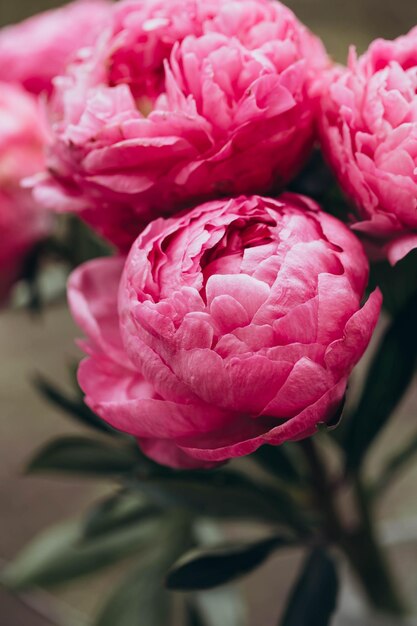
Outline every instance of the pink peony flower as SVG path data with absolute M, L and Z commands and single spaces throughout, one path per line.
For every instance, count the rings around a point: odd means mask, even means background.
M 351 51 L 347 68 L 336 68 L 328 77 L 328 87 L 323 90 L 320 121 L 323 149 L 335 171 L 344 190 L 356 203 L 360 220 L 353 225 L 380 255 L 386 256 L 393 265 L 417 245 L 417 27 L 407 35 L 393 41 L 375 40 L 364 55 L 357 59 L 355 51 Z
M 341 406 L 350 372 L 364 352 L 377 321 L 382 297 L 376 290 L 361 308 L 369 268 L 361 245 L 348 228 L 306 198 L 287 193 L 278 200 L 254 197 L 214 201 L 171 219 L 153 221 L 137 239 L 125 263 L 121 258 L 95 260 L 76 270 L 69 281 L 69 300 L 73 315 L 88 338 L 82 345 L 89 357 L 80 365 L 79 380 L 89 406 L 111 425 L 136 437 L 143 451 L 158 462 L 175 467 L 205 466 L 250 453 L 266 442 L 275 445 L 313 435 L 319 422 L 328 422 Z
M 49 207 L 77 212 L 91 225 L 120 248 L 127 249 L 146 224 L 159 215 L 167 216 L 202 199 L 265 190 L 281 186 L 299 170 L 309 152 L 314 138 L 314 116 L 317 102 L 309 96 L 310 79 L 328 63 L 322 44 L 283 5 L 267 0 L 177 0 L 170 2 L 148 0 L 143 2 L 121 1 L 114 9 L 111 28 L 100 39 L 88 58 L 74 65 L 65 77 L 56 82 L 57 93 L 53 108 L 53 141 L 48 160 L 49 174 L 37 187 L 37 196 Z
M 0 82 L 0 228 L 1 236 L 0 259 L 0 302 L 7 296 L 11 286 L 18 276 L 25 256 L 36 241 L 48 232 L 49 221 L 44 210 L 35 203 L 30 190 L 21 188 L 21 181 L 26 177 L 32 175 L 44 166 L 43 145 L 46 138 L 46 131 L 36 101 L 19 87 Z
M 0 29 L 0 81 L 19 83 L 27 90 L 35 94 L 45 91 L 49 93 L 52 88 L 52 79 L 57 75 L 63 73 L 67 64 L 77 51 L 93 42 L 107 15 L 110 5 L 106 0 L 78 0 L 62 8 L 45 12 L 28 19 L 21 23 Z

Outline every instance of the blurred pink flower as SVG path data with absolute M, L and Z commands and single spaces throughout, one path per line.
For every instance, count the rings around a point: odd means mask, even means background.
M 111 27 L 97 42 L 89 57 L 72 66 L 66 77 L 56 82 L 57 92 L 53 107 L 53 141 L 48 160 L 49 173 L 37 187 L 37 196 L 49 207 L 78 212 L 90 225 L 125 251 L 147 223 L 160 215 L 168 215 L 203 199 L 269 190 L 280 187 L 299 170 L 309 153 L 314 137 L 314 118 L 317 103 L 309 95 L 310 79 L 328 63 L 322 44 L 281 3 L 264 0 L 177 0 L 170 2 L 148 0 L 143 2 L 120 2 L 114 9 Z
M 325 78 L 327 85 L 322 91 L 320 123 L 323 149 L 344 190 L 355 202 L 360 219 L 352 227 L 361 233 L 375 255 L 387 257 L 393 265 L 417 245 L 417 27 L 409 33 L 393 41 L 377 40 L 373 42 L 367 52 L 358 59 L 352 48 L 347 69 L 338 67 Z
M 35 99 L 19 87 L 5 83 L 0 83 L 0 229 L 1 235 L 0 258 L 0 302 L 6 297 L 14 281 L 18 278 L 25 256 L 36 241 L 48 232 L 49 221 L 44 209 L 39 207 L 34 201 L 31 191 L 21 187 L 21 180 L 36 173 L 44 166 L 43 145 L 46 138 L 46 130 Z
M 92 43 L 101 28 L 109 10 L 110 3 L 103 0 L 78 0 L 63 7 L 36 15 L 18 24 L 6 27 L 0 30 L 0 80 L 19 83 L 27 90 L 35 94 L 52 91 L 52 78 L 64 72 L 66 65 L 78 50 Z
M 250 453 L 266 442 L 275 445 L 313 435 L 318 423 L 330 421 L 342 403 L 349 374 L 368 344 L 379 314 L 382 296 L 376 290 L 361 308 L 368 275 L 368 264 L 361 245 L 347 227 L 306 198 L 287 193 L 278 200 L 253 197 L 210 202 L 169 220 L 160 219 L 150 224 L 133 245 L 126 262 L 119 258 L 95 260 L 74 271 L 69 283 L 69 302 L 75 319 L 88 338 L 81 345 L 89 356 L 80 366 L 79 380 L 89 406 L 111 425 L 136 437 L 143 451 L 158 462 L 175 467 L 205 466 Z

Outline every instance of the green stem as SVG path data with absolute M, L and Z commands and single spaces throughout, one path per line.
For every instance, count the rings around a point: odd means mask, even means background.
M 353 484 L 360 520 L 358 527 L 354 530 L 345 534 L 342 538 L 340 545 L 357 577 L 361 583 L 371 604 L 375 609 L 400 616 L 406 613 L 404 605 L 396 586 L 395 581 L 388 564 L 383 550 L 378 542 L 367 496 L 359 476 L 353 476 Z
M 369 602 L 377 610 L 400 616 L 404 615 L 405 611 L 383 553 L 377 541 L 366 494 L 359 477 L 355 476 L 353 483 L 360 522 L 353 531 L 346 528 L 334 503 L 334 490 L 329 480 L 326 466 L 318 451 L 315 443 L 311 438 L 300 442 L 303 451 L 311 472 L 312 485 L 318 510 L 322 513 L 325 537 L 329 542 L 335 544 L 342 550 L 355 574 L 362 586 Z
M 312 438 L 308 438 L 299 442 L 310 469 L 312 485 L 317 509 L 323 515 L 324 531 L 326 538 L 333 542 L 337 543 L 340 537 L 344 532 L 331 493 L 332 488 L 329 481 L 325 465 Z

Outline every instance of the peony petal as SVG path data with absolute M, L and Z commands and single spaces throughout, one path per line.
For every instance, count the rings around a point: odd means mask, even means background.
M 212 346 L 214 334 L 213 327 L 209 316 L 197 313 L 188 313 L 185 317 L 175 335 L 175 342 L 177 345 L 179 350 L 192 350 L 196 348 L 211 348 Z
M 285 361 L 271 362 L 268 358 L 258 355 L 254 355 L 245 359 L 233 358 L 227 363 L 227 367 L 233 392 L 233 400 L 230 408 L 246 415 L 257 415 L 261 413 L 272 399 L 278 394 L 293 369 L 293 364 Z
M 252 423 L 252 432 L 247 423 L 242 420 L 240 432 L 235 422 L 235 430 L 216 432 L 201 438 L 198 437 L 176 441 L 187 454 L 191 455 L 196 459 L 214 462 L 219 462 L 232 458 L 250 454 L 264 444 L 279 445 L 289 440 L 296 440 L 312 435 L 316 431 L 318 423 L 331 420 L 343 400 L 346 388 L 346 380 L 342 380 L 328 391 L 312 405 L 308 407 L 292 419 L 275 427 L 270 424 L 268 429 L 265 424 L 257 426 L 255 419 Z
M 77 207 L 85 221 L 116 245 L 126 251 L 150 219 L 167 216 L 211 198 L 270 191 L 274 185 L 283 186 L 297 174 L 307 159 L 315 138 L 316 99 L 310 95 L 310 81 L 329 63 L 323 46 L 288 9 L 265 0 L 246 2 L 183 0 L 133 2 L 126 0 L 109 11 L 107 29 L 89 48 L 78 53 L 76 59 L 56 81 L 50 111 L 53 129 L 47 160 L 47 176 L 62 192 L 55 192 L 56 210 L 65 211 Z M 131 227 L 122 239 L 120 206 L 131 210 Z M 45 195 L 45 182 L 39 186 Z
M 83 361 L 79 371 L 79 382 L 86 395 L 86 402 L 90 408 L 113 427 L 136 437 L 157 438 L 183 437 L 198 432 L 204 432 L 213 427 L 221 427 L 230 418 L 221 411 L 204 403 L 183 405 L 157 398 L 153 387 L 140 376 L 110 366 L 101 360 L 89 358 Z
M 300 342 L 306 344 L 311 343 L 315 343 L 319 340 L 317 336 L 318 330 L 318 319 L 319 301 L 317 296 L 300 305 L 296 306 L 279 319 L 272 324 L 274 335 L 274 343 L 284 345 Z
M 379 288 L 372 292 L 364 306 L 351 317 L 345 326 L 343 338 L 335 341 L 329 345 L 325 355 L 325 362 L 327 367 L 334 372 L 334 376 L 339 376 L 343 373 L 349 373 L 352 368 L 359 360 L 362 356 L 369 342 L 369 339 L 377 323 L 381 308 L 382 300 L 382 295 Z
M 393 266 L 402 259 L 410 252 L 416 248 L 417 248 L 417 233 L 411 233 L 392 240 L 392 241 L 387 243 L 385 247 L 387 257 L 389 261 Z
M 251 320 L 259 308 L 264 304 L 268 297 L 270 292 L 269 286 L 263 282 L 245 274 L 239 274 L 237 275 L 214 275 L 209 278 L 206 285 L 207 303 L 209 307 L 215 298 L 223 295 L 227 295 L 235 299 L 244 309 Z
M 359 297 L 352 289 L 352 285 L 346 276 L 335 276 L 331 274 L 320 274 L 318 278 L 318 310 L 317 314 L 318 320 L 317 341 L 325 345 L 340 337 L 341 332 L 349 319 L 357 310 L 359 306 Z
M 265 407 L 263 410 L 263 415 L 268 415 L 280 418 L 289 418 L 295 416 L 305 407 L 315 403 L 333 384 L 332 378 L 326 370 L 320 365 L 306 358 L 301 358 L 292 368 L 286 380 L 278 392 Z
M 247 326 L 250 322 L 250 318 L 245 308 L 232 296 L 227 294 L 215 296 L 210 304 L 210 314 L 219 329 L 220 333 L 227 333 L 239 327 Z
M 196 459 L 181 449 L 174 441 L 168 439 L 138 438 L 138 445 L 147 456 L 156 462 L 174 469 L 181 469 L 185 470 L 198 469 L 210 469 L 218 464 L 214 462 L 207 462 Z
M 77 323 L 92 342 L 96 343 L 96 348 L 122 365 L 129 367 L 129 363 L 121 340 L 117 307 L 117 295 L 125 260 L 121 258 L 107 258 L 105 259 L 96 259 L 82 265 L 72 273 L 68 282 L 68 300 L 71 312 Z

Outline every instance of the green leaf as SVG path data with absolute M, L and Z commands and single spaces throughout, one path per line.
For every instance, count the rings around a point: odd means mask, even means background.
M 195 608 L 195 612 L 200 618 L 200 622 L 205 626 L 245 626 L 247 623 L 247 612 L 243 600 L 242 595 L 236 587 L 230 586 L 218 588 L 202 592 L 193 593 L 189 600 Z
M 403 448 L 390 457 L 380 475 L 373 486 L 371 486 L 371 494 L 374 498 L 380 496 L 390 485 L 406 467 L 410 463 L 417 458 L 417 434 L 415 434 Z
M 30 313 L 36 315 L 41 313 L 43 305 L 39 277 L 43 258 L 45 254 L 45 249 L 46 241 L 42 240 L 36 244 L 24 259 L 20 277 L 26 284 L 28 291 L 28 296 L 27 307 Z
M 306 165 L 298 176 L 290 183 L 289 188 L 290 191 L 307 196 L 317 201 L 323 208 L 328 213 L 335 216 L 341 221 L 347 222 L 351 213 L 353 212 L 353 208 L 350 202 L 343 194 L 334 174 L 324 158 L 320 149 L 314 149 Z
M 186 626 L 206 626 L 204 621 L 200 613 L 197 608 L 192 604 L 190 603 L 186 605 Z
M 40 394 L 46 398 L 50 402 L 67 414 L 71 416 L 84 425 L 99 431 L 114 434 L 119 434 L 97 416 L 94 412 L 90 410 L 84 402 L 81 397 L 70 397 L 45 378 L 38 375 L 34 381 L 35 386 Z
M 251 457 L 267 471 L 285 481 L 289 481 L 295 484 L 303 482 L 303 475 L 300 469 L 303 466 L 301 460 L 297 458 L 297 451 L 296 446 L 287 443 L 280 446 L 275 446 L 265 445 L 259 448 Z
M 169 622 L 169 595 L 163 587 L 158 572 L 154 572 L 152 567 L 145 567 L 141 566 L 129 575 L 116 590 L 102 608 L 94 626 L 166 626 Z
M 137 524 L 148 518 L 160 515 L 160 509 L 146 501 L 141 494 L 122 491 L 120 491 L 113 495 L 98 504 L 89 514 L 85 524 L 84 533 L 84 537 L 89 538 L 96 538 L 103 534 L 116 529 L 120 529 L 133 524 Z
M 172 515 L 164 519 L 156 526 L 154 540 L 149 542 L 142 552 L 140 564 L 116 590 L 102 609 L 95 626 L 166 626 L 169 622 L 169 596 L 163 584 L 166 572 L 179 555 L 190 546 L 190 521 L 181 515 Z
M 112 250 L 108 242 L 98 236 L 96 232 L 85 224 L 81 219 L 74 215 L 69 215 L 67 222 L 67 229 L 65 245 L 67 258 L 73 267 L 77 267 L 88 260 L 111 255 Z
M 417 251 L 414 250 L 409 253 L 394 266 L 391 266 L 388 261 L 384 261 L 371 264 L 369 284 L 369 289 L 372 290 L 376 287 L 380 288 L 383 294 L 383 307 L 393 315 L 401 311 L 407 303 L 415 294 L 417 282 Z
M 227 583 L 250 572 L 263 562 L 274 550 L 284 546 L 293 545 L 286 537 L 271 537 L 270 538 L 255 542 L 244 542 L 230 543 L 193 549 L 183 556 L 171 569 L 166 578 L 166 586 L 170 589 L 181 591 L 186 591 L 208 589 Z
M 237 519 L 243 518 L 255 520 L 260 520 L 288 526 L 300 534 L 309 534 L 309 525 L 297 504 L 285 490 L 270 488 L 262 484 L 251 480 L 242 474 L 228 470 L 217 470 L 212 472 L 194 472 L 172 473 L 165 475 L 148 475 L 138 476 L 136 481 L 132 485 L 141 490 L 161 506 L 171 508 L 184 508 L 197 515 L 214 518 Z
M 140 457 L 136 455 L 133 448 L 117 446 L 100 440 L 77 436 L 64 437 L 54 440 L 41 449 L 30 462 L 27 469 L 28 473 L 51 472 L 60 472 L 83 475 L 112 477 L 132 472 L 140 461 Z
M 84 536 L 84 525 L 78 521 L 65 522 L 50 529 L 32 541 L 10 565 L 3 571 L 0 579 L 2 583 L 14 589 L 23 589 L 35 586 L 50 586 L 59 585 L 109 566 L 138 552 L 149 547 L 154 542 L 158 542 L 159 529 L 161 524 L 155 519 L 149 519 L 139 524 L 115 529 L 96 538 L 87 541 Z
M 417 354 L 417 294 L 393 321 L 387 331 L 371 364 L 365 387 L 357 409 L 347 423 L 343 435 L 342 444 L 345 450 L 347 468 L 351 469 L 359 467 L 367 451 L 386 424 L 392 413 L 402 398 L 412 379 L 415 367 Z
M 339 587 L 337 573 L 333 559 L 321 548 L 315 548 L 305 561 L 301 574 L 290 596 L 283 618 L 280 622 L 280 626 L 328 626 L 336 606 L 337 596 Z

